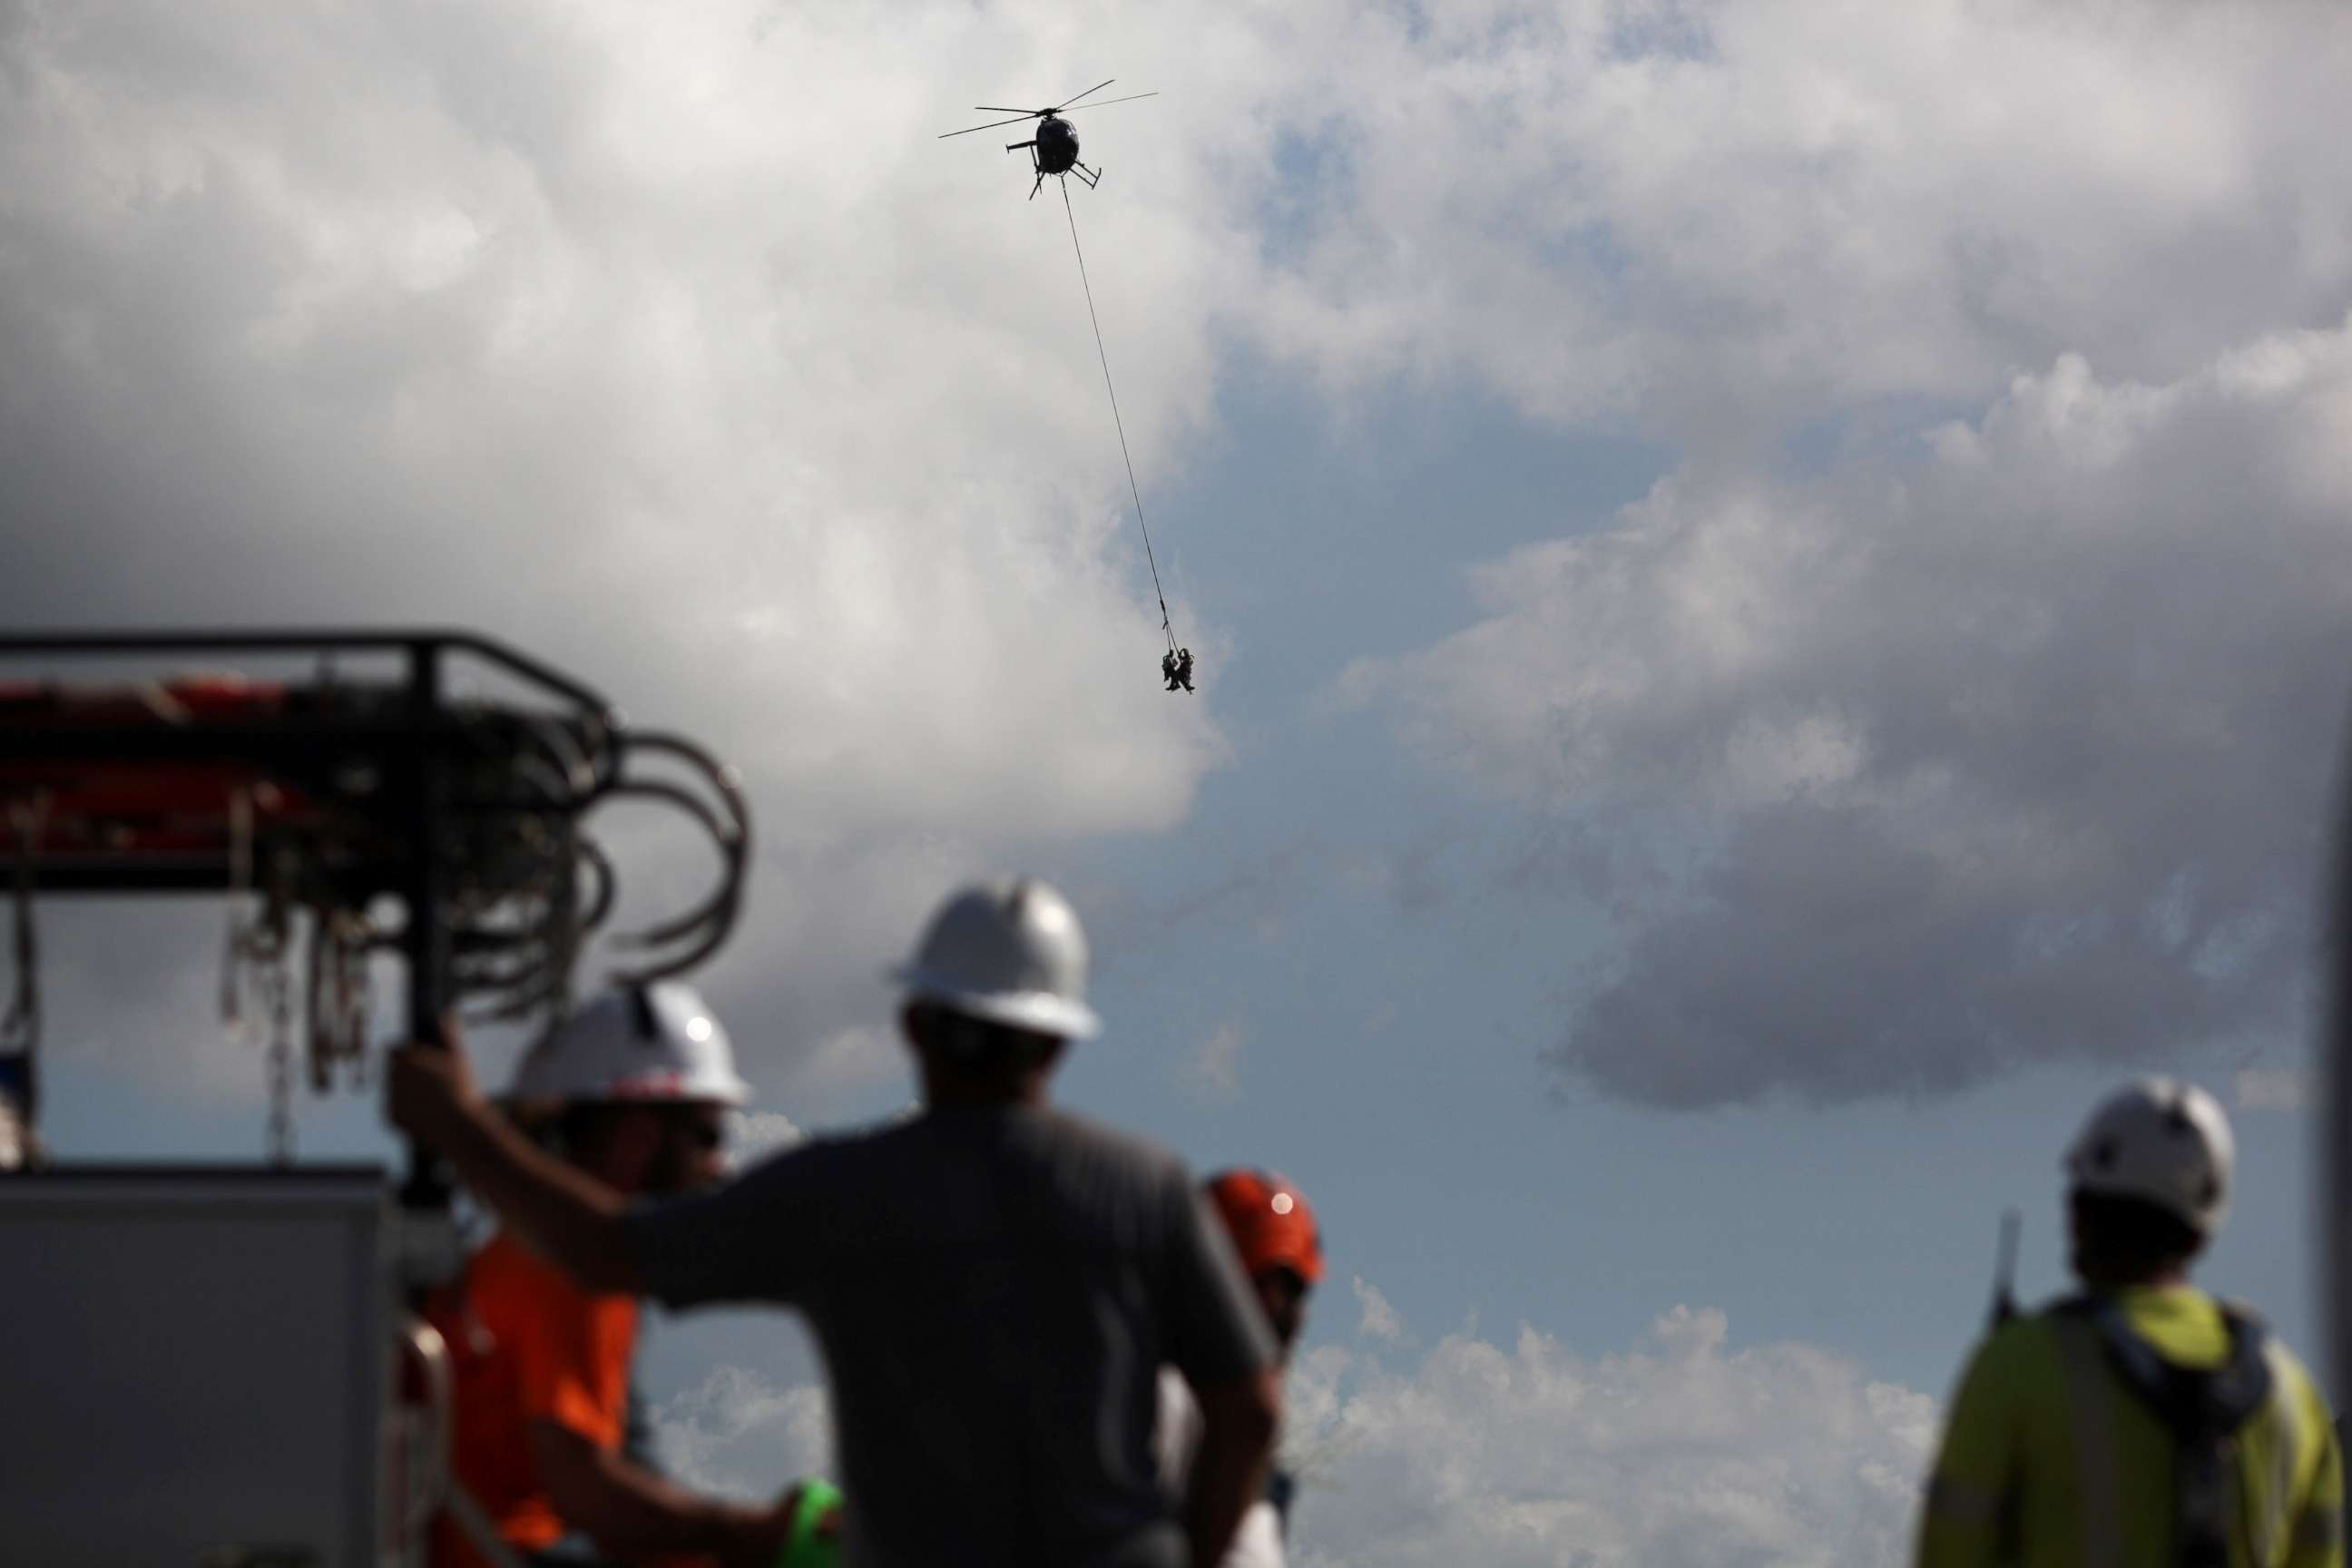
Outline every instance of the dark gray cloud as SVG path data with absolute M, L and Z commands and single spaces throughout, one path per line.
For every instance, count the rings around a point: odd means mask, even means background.
M 1975 424 L 1947 427 L 1919 462 L 1855 465 L 1809 481 L 1680 475 L 1600 535 L 1531 547 L 1480 571 L 1489 617 L 1422 653 L 1351 674 L 1354 690 L 1401 692 L 1407 734 L 1486 786 L 1565 816 L 1568 853 L 1534 856 L 1515 875 L 1558 879 L 1615 914 L 1623 940 L 1613 964 L 1586 986 L 1555 1061 L 1601 1091 L 1672 1106 L 1744 1100 L 1780 1091 L 1822 1100 L 1955 1089 L 2027 1059 L 2143 1060 L 2278 1037 L 2301 1006 L 2337 731 L 2352 685 L 2352 329 L 2263 339 L 2166 386 L 2103 384 L 2076 358 L 2019 382 Z
M 2163 908 L 2187 868 L 2231 852 L 2211 827 L 2137 871 L 2119 866 L 2100 881 L 2016 878 L 2011 865 L 1948 866 L 1875 811 L 1794 800 L 1743 812 L 1691 891 L 1692 908 L 1639 928 L 1621 971 L 1588 998 L 1553 1060 L 1606 1090 L 1644 1102 L 1684 1107 L 1752 1100 L 1781 1090 L 1824 1101 L 1958 1089 L 2004 1068 L 2064 1057 L 2124 1064 L 2290 1028 L 2298 1015 L 2303 900 L 2293 861 L 2278 866 L 2281 896 L 2241 903 L 2193 896 L 2179 901 L 2180 923 L 2168 930 Z M 2231 948 L 2231 921 L 2245 922 L 2241 952 Z

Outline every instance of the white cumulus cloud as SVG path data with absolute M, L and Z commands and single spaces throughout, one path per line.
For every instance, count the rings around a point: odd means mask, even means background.
M 729 1149 L 739 1164 L 747 1165 L 801 1142 L 805 1135 L 802 1129 L 782 1113 L 756 1108 L 734 1111 L 730 1118 Z
M 714 1367 L 698 1384 L 659 1402 L 650 1413 L 657 1451 L 664 1467 L 684 1483 L 702 1491 L 749 1500 L 772 1498 L 797 1478 L 834 1474 L 829 1400 L 821 1385 L 780 1384 L 754 1371 L 735 1364 Z
M 2075 349 L 2131 377 L 2169 379 L 2265 329 L 2310 324 L 2339 310 L 2352 273 L 2352 172 L 2337 154 L 2339 84 L 2352 59 L 2352 18 L 2325 4 L 2140 7 L 1937 0 L 1877 8 L 1829 0 L 1603 0 L 1539 5 L 1502 0 L 1421 12 L 1346 2 L 1284 8 L 1282 31 L 1329 64 L 1261 110 L 1276 153 L 1316 178 L 1271 204 L 1262 333 L 1330 377 L 1466 371 L 1540 414 L 1570 418 L 1635 412 L 1672 437 L 1796 423 L 1877 396 L 1977 396 L 2012 367 Z
M 1360 1276 L 1351 1277 L 1350 1287 L 1359 1303 L 1360 1311 L 1357 1332 L 1360 1336 L 1391 1342 L 1402 1339 L 1404 1331 L 1403 1320 L 1384 1294 Z
M 1294 1558 L 1305 1568 L 1414 1568 L 1430 1563 L 1475 1562 L 1498 1568 L 1553 1568 L 1561 1563 L 1678 1568 L 1802 1563 L 1826 1568 L 1882 1568 L 1905 1557 L 1936 1415 L 1927 1395 L 1871 1379 L 1850 1360 L 1793 1342 L 1732 1349 L 1723 1312 L 1676 1307 L 1630 1351 L 1589 1359 L 1528 1325 L 1507 1345 L 1466 1331 L 1444 1337 L 1415 1362 L 1397 1366 L 1333 1345 L 1313 1351 L 1291 1372 L 1289 1445 L 1304 1473 L 1293 1524 Z

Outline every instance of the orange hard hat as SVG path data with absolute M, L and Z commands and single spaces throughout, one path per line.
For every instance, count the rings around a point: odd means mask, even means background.
M 1310 1287 L 1319 1281 L 1324 1270 L 1322 1246 L 1316 1220 L 1301 1192 L 1279 1174 L 1240 1168 L 1221 1173 L 1209 1179 L 1205 1189 L 1229 1230 L 1246 1272 L 1253 1277 L 1276 1268 L 1288 1268 Z

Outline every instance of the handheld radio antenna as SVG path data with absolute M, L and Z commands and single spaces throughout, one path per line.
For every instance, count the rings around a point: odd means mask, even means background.
M 2009 1208 L 2002 1212 L 1997 1258 L 1994 1293 L 1990 1314 L 1990 1328 L 1997 1330 L 2017 1315 L 2013 1286 L 2021 1216 L 2016 1208 Z

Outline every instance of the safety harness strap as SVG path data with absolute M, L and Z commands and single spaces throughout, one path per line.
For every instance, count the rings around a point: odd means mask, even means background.
M 2123 1568 L 2121 1492 L 2105 1360 L 2096 1328 L 2084 1317 L 2062 1311 L 2053 1319 L 2074 1429 L 2077 1486 L 2081 1502 L 2077 1516 L 2082 1534 L 2078 1546 L 2083 1568 Z
M 2062 1305 L 2055 1317 L 2076 1425 L 2078 1462 L 2082 1467 L 2086 1560 L 2098 1552 L 2120 1552 L 2121 1513 L 2104 1370 L 2113 1373 L 2174 1437 L 2179 1466 L 2174 1485 L 2176 1561 L 2184 1568 L 2228 1568 L 2230 1528 L 2237 1489 L 2231 1438 L 2269 1403 L 2273 1384 L 2264 1330 L 2258 1318 L 2229 1307 L 2222 1309 L 2231 1353 L 2221 1366 L 2209 1370 L 2180 1367 L 2167 1361 L 2130 1329 L 2119 1304 L 2110 1298 L 2086 1297 Z M 2284 1521 L 2279 1510 L 2290 1488 L 2294 1458 L 2290 1437 L 2282 1434 L 2279 1478 L 2262 1523 L 2257 1562 L 2264 1559 Z M 2095 1436 L 2086 1428 L 2091 1422 L 2105 1429 Z
M 1289 1512 L 1297 1489 L 1296 1478 L 1290 1470 L 1277 1465 L 1268 1470 L 1263 1494 L 1264 1499 L 1274 1508 L 1283 1533 L 1286 1536 Z
M 2258 1562 L 2268 1563 L 2290 1554 L 2300 1543 L 2281 1542 L 2290 1530 L 2294 1500 L 2294 1479 L 2299 1457 L 2299 1429 L 2292 1421 L 2283 1422 L 2273 1449 L 2273 1471 L 2267 1498 L 2260 1517 L 2261 1536 L 2256 1542 Z M 2273 1394 L 2286 1382 L 2275 1364 L 2274 1347 L 2265 1342 L 2262 1349 Z

